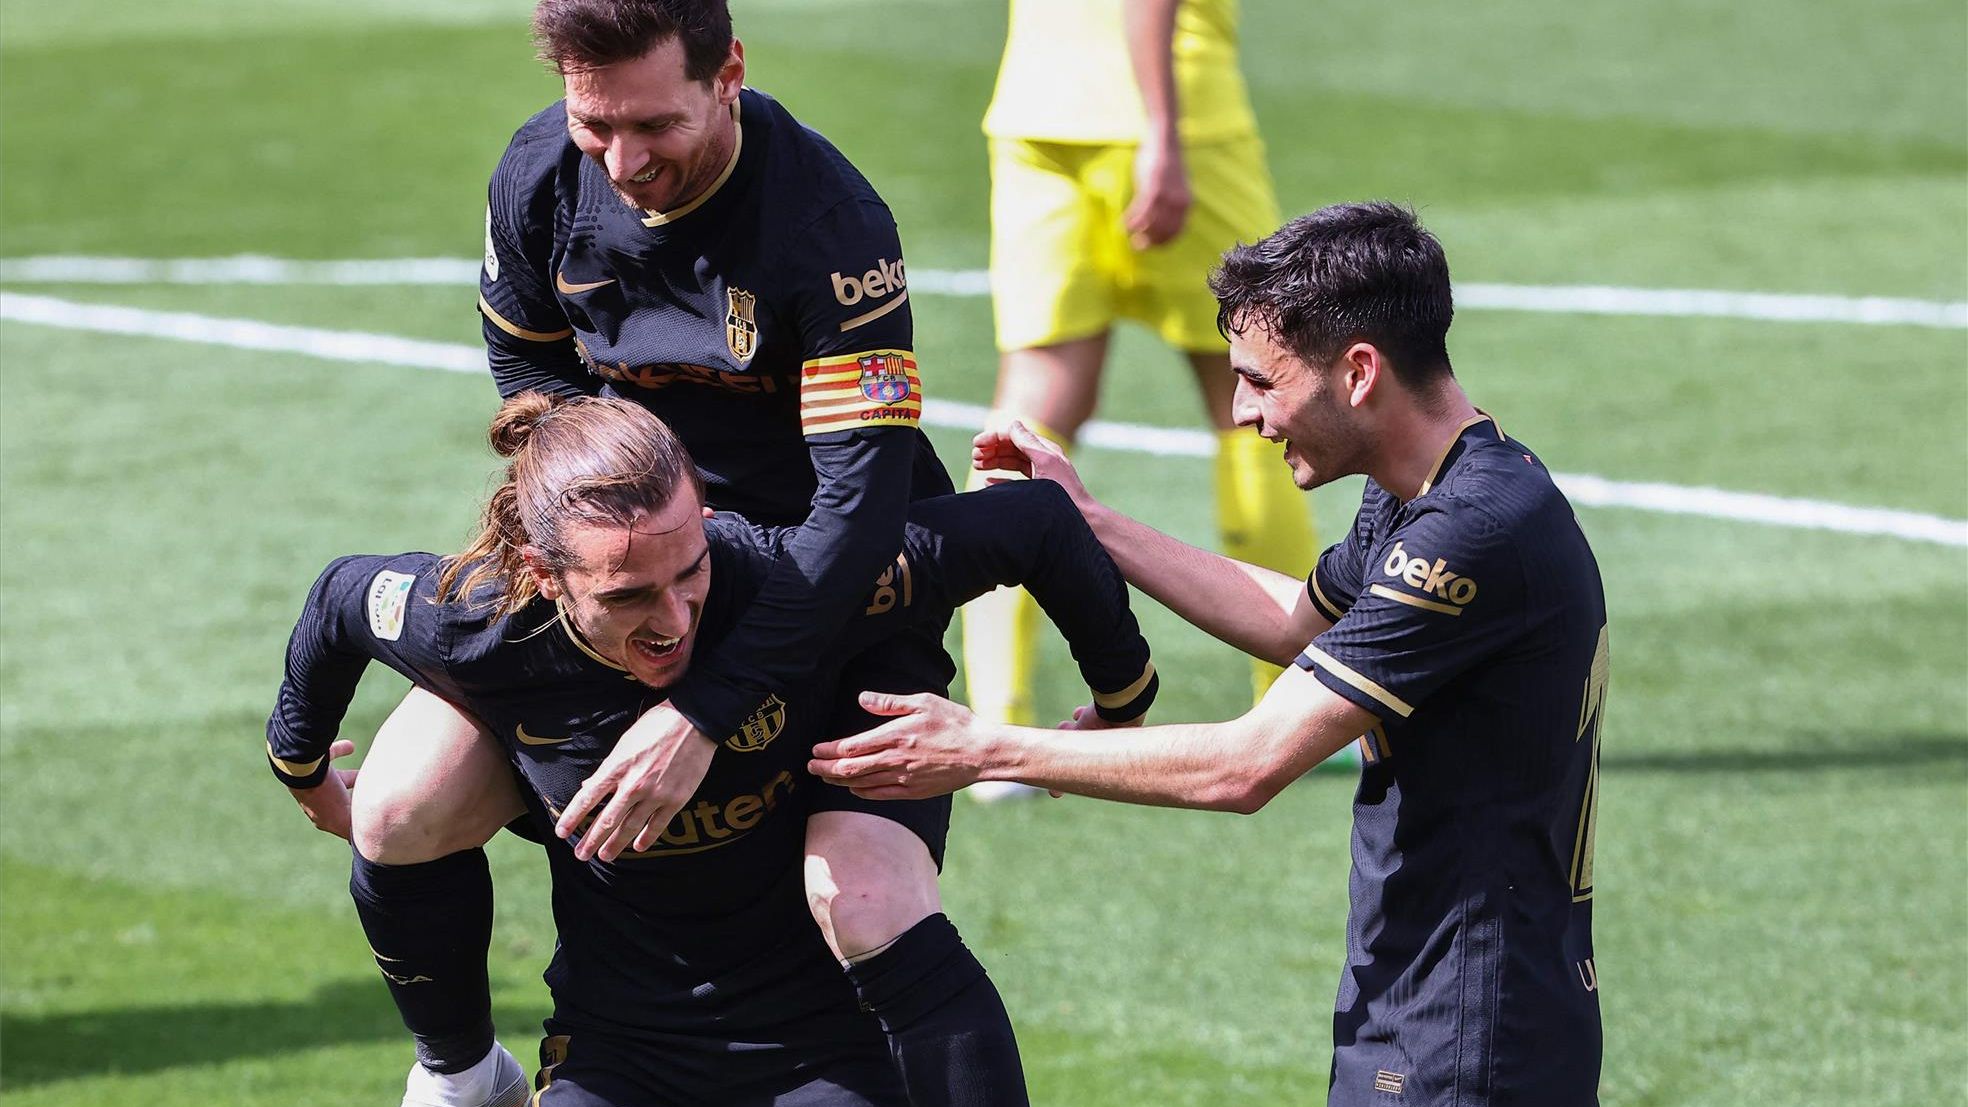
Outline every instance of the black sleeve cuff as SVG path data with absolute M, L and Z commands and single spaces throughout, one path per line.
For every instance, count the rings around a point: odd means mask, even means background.
M 1143 717 L 1151 707 L 1159 691 L 1159 677 L 1151 661 L 1146 666 L 1141 677 L 1128 687 L 1114 693 L 1094 692 L 1094 707 L 1097 715 L 1106 722 L 1125 723 Z
M 275 777 L 288 788 L 305 789 L 317 787 L 324 781 L 330 766 L 326 753 L 311 761 L 297 762 L 282 759 L 276 754 L 271 739 L 267 747 L 269 767 Z

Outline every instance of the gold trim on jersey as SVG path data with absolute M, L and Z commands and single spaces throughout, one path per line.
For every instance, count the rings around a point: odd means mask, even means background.
M 1343 682 L 1360 691 L 1394 711 L 1399 717 L 1406 718 L 1412 714 L 1414 708 L 1380 685 L 1315 646 L 1308 645 L 1305 650 L 1305 656 Z
M 1336 623 L 1347 613 L 1334 603 L 1323 593 L 1318 583 L 1316 567 L 1314 571 L 1308 578 L 1310 594 L 1316 608 L 1330 621 Z
M 907 301 L 908 293 L 906 287 L 891 301 L 880 307 L 845 321 L 839 324 L 839 331 L 845 333 L 880 318 L 893 311 Z
M 557 612 L 556 619 L 573 643 L 583 654 L 609 668 L 627 675 L 634 679 L 626 667 L 603 656 L 588 643 L 575 627 L 564 604 L 557 599 L 555 603 Z
M 1155 676 L 1156 669 L 1150 660 L 1139 678 L 1125 688 L 1112 693 L 1093 692 L 1093 698 L 1096 705 L 1110 709 L 1117 709 L 1127 706 L 1140 696 Z
M 1422 483 L 1418 496 L 1427 494 L 1439 478 L 1445 463 L 1466 430 L 1480 422 L 1487 421 L 1491 423 L 1497 434 L 1500 442 L 1505 438 L 1500 426 L 1492 416 L 1478 409 L 1477 415 L 1460 424 L 1450 441 L 1429 471 L 1429 475 Z
M 555 332 L 543 332 L 530 330 L 519 326 L 500 315 L 481 294 L 478 300 L 478 308 L 484 316 L 502 330 L 520 339 L 536 342 L 553 342 L 572 337 L 574 332 L 571 328 Z
M 326 760 L 325 755 L 305 764 L 300 764 L 284 760 L 276 755 L 269 739 L 268 744 L 268 756 L 271 763 L 282 772 L 292 777 L 305 777 L 310 775 L 323 765 Z
M 743 132 L 739 100 L 734 99 L 731 109 L 731 116 L 735 129 L 734 146 L 729 160 L 717 177 L 699 196 L 680 207 L 666 212 L 655 212 L 644 209 L 643 225 L 652 228 L 673 222 L 689 214 L 704 204 L 728 181 L 735 171 L 742 151 Z
M 1375 595 L 1426 610 L 1438 612 L 1458 617 L 1462 612 L 1461 608 L 1409 595 L 1376 583 L 1369 587 L 1369 591 Z

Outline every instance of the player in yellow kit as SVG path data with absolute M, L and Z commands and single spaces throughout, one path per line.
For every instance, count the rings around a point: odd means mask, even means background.
M 984 120 L 991 163 L 991 275 L 1000 363 L 993 417 L 1000 425 L 1016 418 L 1067 447 L 1093 412 L 1112 325 L 1119 318 L 1137 320 L 1187 357 L 1218 440 L 1215 483 L 1220 537 L 1228 555 L 1301 577 L 1316 554 L 1308 501 L 1294 488 L 1273 447 L 1253 435 L 1231 435 L 1230 399 L 1235 385 L 1206 277 L 1228 247 L 1268 235 L 1281 220 L 1238 61 L 1238 0 L 1011 0 L 1008 39 L 993 99 Z M 969 700 L 981 716 L 1018 724 L 1036 724 L 1030 688 L 1038 631 L 1036 606 L 1022 591 L 999 591 L 965 608 L 964 647 Z M 1254 691 L 1260 697 L 1279 670 L 1256 661 Z

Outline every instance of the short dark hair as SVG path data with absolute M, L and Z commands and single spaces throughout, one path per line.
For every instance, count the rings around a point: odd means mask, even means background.
M 1259 242 L 1239 245 L 1228 251 L 1208 282 L 1219 302 L 1218 329 L 1227 337 L 1256 325 L 1310 365 L 1327 365 L 1353 342 L 1369 342 L 1388 355 L 1397 378 L 1412 389 L 1452 371 L 1445 343 L 1454 308 L 1448 267 L 1440 242 L 1422 226 L 1411 210 L 1388 201 L 1332 205 L 1296 218 Z
M 711 81 L 727 59 L 734 36 L 726 0 L 539 0 L 533 18 L 533 33 L 541 59 L 562 73 L 599 68 L 639 58 L 674 36 L 682 42 L 687 78 L 696 81 Z

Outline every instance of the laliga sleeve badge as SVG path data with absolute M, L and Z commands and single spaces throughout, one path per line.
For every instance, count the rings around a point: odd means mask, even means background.
M 488 204 L 485 219 L 484 268 L 487 279 L 492 282 L 498 281 L 500 273 L 500 265 L 494 242 L 492 221 L 493 217 L 491 209 Z
M 768 695 L 765 701 L 742 723 L 738 732 L 728 737 L 723 744 L 736 752 L 756 752 L 764 749 L 782 732 L 785 722 L 786 704 L 775 695 Z
M 367 596 L 367 611 L 369 627 L 376 638 L 385 641 L 398 641 L 404 628 L 409 598 L 415 580 L 414 576 L 383 570 L 372 579 Z

